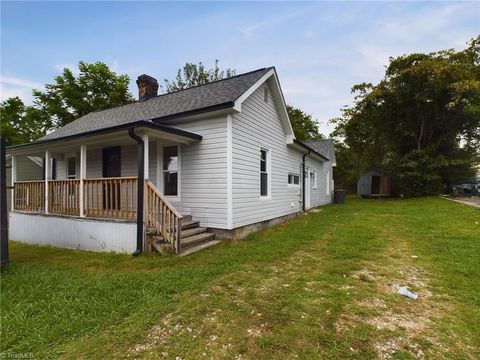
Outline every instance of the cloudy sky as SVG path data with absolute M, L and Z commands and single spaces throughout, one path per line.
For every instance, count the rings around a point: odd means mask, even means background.
M 141 73 L 147 73 L 162 82 L 164 78 L 171 79 L 185 62 L 202 62 L 210 67 L 219 58 L 221 67 L 236 68 L 237 74 L 272 65 L 276 66 L 287 103 L 300 107 L 319 121 L 324 135 L 330 132 L 329 119 L 339 115 L 341 107 L 352 102 L 351 86 L 360 82 L 376 82 L 381 78 L 389 57 L 414 52 L 429 52 L 448 48 L 463 49 L 467 41 L 480 33 L 480 2 L 235 2 L 9 2 L 1 1 L 1 100 L 17 95 L 28 103 L 32 101 L 31 90 L 51 81 L 65 67 L 74 68 L 80 59 L 88 62 L 103 61 L 120 73 L 127 73 L 134 81 Z M 137 94 L 135 83 L 131 81 L 131 92 Z

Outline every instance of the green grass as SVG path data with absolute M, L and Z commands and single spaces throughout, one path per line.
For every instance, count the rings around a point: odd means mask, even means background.
M 301 215 L 288 223 L 252 235 L 241 241 L 230 241 L 184 258 L 174 257 L 164 258 L 150 254 L 135 258 L 126 255 L 104 254 L 32 246 L 11 242 L 11 264 L 1 270 L 1 349 L 3 353 L 31 353 L 38 358 L 119 358 L 128 355 L 133 358 L 238 358 L 247 359 L 270 358 L 347 358 L 366 359 L 387 355 L 395 359 L 411 359 L 424 355 L 431 358 L 477 358 L 480 352 L 480 210 L 437 198 L 402 200 L 360 200 L 352 197 L 343 205 L 324 206 L 321 212 Z M 417 301 L 406 300 L 393 290 L 395 284 L 407 286 L 421 295 Z

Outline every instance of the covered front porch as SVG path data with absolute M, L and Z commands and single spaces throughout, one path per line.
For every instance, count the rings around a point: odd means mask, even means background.
M 9 152 L 12 156 L 12 212 L 24 215 L 34 215 L 53 216 L 81 220 L 110 220 L 116 223 L 137 223 L 137 251 L 149 246 L 144 233 L 153 234 L 171 245 L 174 253 L 180 252 L 181 224 L 183 216 L 170 204 L 179 196 L 180 148 L 202 139 L 197 135 L 181 131 L 167 131 L 155 128 L 139 127 L 65 140 L 66 139 L 10 148 Z M 20 156 L 35 156 L 43 158 L 44 170 L 42 179 L 34 179 L 26 181 L 17 181 L 16 158 Z

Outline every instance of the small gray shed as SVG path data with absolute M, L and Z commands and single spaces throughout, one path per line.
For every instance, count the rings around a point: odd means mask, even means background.
M 360 177 L 357 183 L 357 194 L 363 197 L 387 197 L 391 195 L 391 181 L 389 176 L 381 173 L 375 170 L 373 170 L 365 173 Z

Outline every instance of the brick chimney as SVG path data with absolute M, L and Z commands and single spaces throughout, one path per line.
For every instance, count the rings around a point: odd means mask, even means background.
M 144 101 L 149 99 L 158 95 L 158 90 L 159 86 L 157 80 L 149 75 L 144 74 L 138 77 L 136 82 L 138 87 L 139 95 L 139 101 Z

